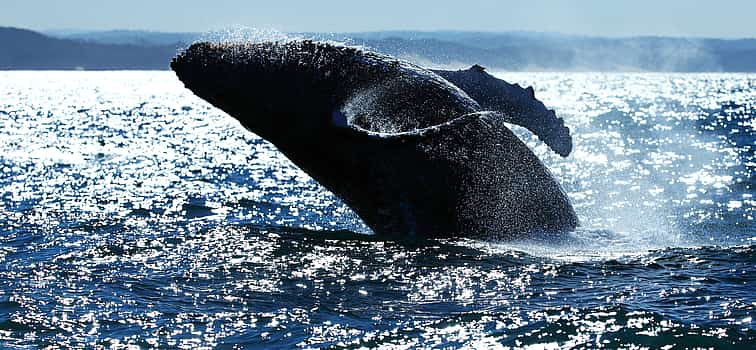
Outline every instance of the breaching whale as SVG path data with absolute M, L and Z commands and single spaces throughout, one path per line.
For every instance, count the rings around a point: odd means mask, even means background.
M 479 66 L 459 71 L 431 71 L 389 56 L 355 48 L 313 41 L 283 41 L 251 43 L 195 43 L 174 58 L 170 65 L 188 89 L 236 119 L 247 129 L 272 143 L 288 158 L 326 188 L 341 198 L 377 235 L 433 237 L 462 236 L 504 238 L 517 237 L 540 231 L 561 232 L 574 229 L 579 222 L 568 198 L 558 183 L 539 159 L 504 123 L 513 123 L 526 127 L 558 153 L 567 156 L 572 146 L 569 131 L 562 120 L 535 98 L 532 88 L 524 89 L 490 76 Z

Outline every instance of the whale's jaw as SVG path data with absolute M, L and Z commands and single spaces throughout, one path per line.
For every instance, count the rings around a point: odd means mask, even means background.
M 198 43 L 193 45 L 172 60 L 171 67 L 185 86 L 198 96 L 226 112 L 251 131 L 271 141 L 305 136 L 320 132 L 328 126 L 330 112 L 338 101 L 333 101 L 338 85 L 336 80 L 323 78 L 313 65 L 317 59 L 292 48 L 285 49 L 274 43 L 240 44 Z
M 240 121 L 243 126 L 271 142 L 292 161 L 351 207 L 375 233 L 386 235 L 515 237 L 537 231 L 561 232 L 575 229 L 577 218 L 567 196 L 543 164 L 504 124 L 500 114 L 481 111 L 477 102 L 455 86 L 434 73 L 390 57 L 321 43 L 291 42 L 286 43 L 230 44 L 195 44 L 173 60 L 172 67 L 188 89 Z

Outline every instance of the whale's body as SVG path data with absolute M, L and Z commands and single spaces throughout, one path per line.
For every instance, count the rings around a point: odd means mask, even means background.
M 480 82 L 495 84 L 503 83 L 475 67 L 467 71 L 435 73 L 387 56 L 329 44 L 304 41 L 246 44 L 194 44 L 175 58 L 171 66 L 187 88 L 240 121 L 243 126 L 274 144 L 284 154 L 321 184 L 343 199 L 375 233 L 389 235 L 514 237 L 537 231 L 571 231 L 577 224 L 576 215 L 566 195 L 544 165 L 503 123 L 512 122 L 526 126 L 563 155 L 572 148 L 568 131 L 558 119 L 532 96 L 532 91 L 513 86 L 501 96 L 485 91 L 465 93 Z M 468 86 L 465 92 L 449 80 Z M 537 116 L 533 125 L 527 113 Z M 546 128 L 538 125 L 541 115 Z

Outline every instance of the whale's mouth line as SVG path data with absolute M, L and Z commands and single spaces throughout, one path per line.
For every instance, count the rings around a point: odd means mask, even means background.
M 395 138 L 402 138 L 423 137 L 440 133 L 444 131 L 470 122 L 476 119 L 481 118 L 485 119 L 489 121 L 501 117 L 501 113 L 494 111 L 479 111 L 465 114 L 442 123 L 427 127 L 414 129 L 412 130 L 392 133 L 388 132 L 380 132 L 368 130 L 356 124 L 351 123 L 347 123 L 346 127 L 365 135 L 374 138 L 388 139 Z

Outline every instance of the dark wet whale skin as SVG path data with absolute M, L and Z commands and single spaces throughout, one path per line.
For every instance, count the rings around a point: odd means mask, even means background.
M 574 229 L 577 224 L 576 215 L 566 195 L 540 160 L 502 122 L 506 120 L 500 114 L 481 111 L 480 105 L 457 87 L 430 71 L 390 57 L 347 47 L 308 41 L 237 44 L 197 43 L 178 55 L 170 65 L 189 90 L 239 120 L 246 128 L 271 142 L 291 160 L 321 184 L 343 199 L 375 233 L 384 235 L 440 237 L 465 235 L 479 237 L 510 238 L 538 231 L 557 232 Z

